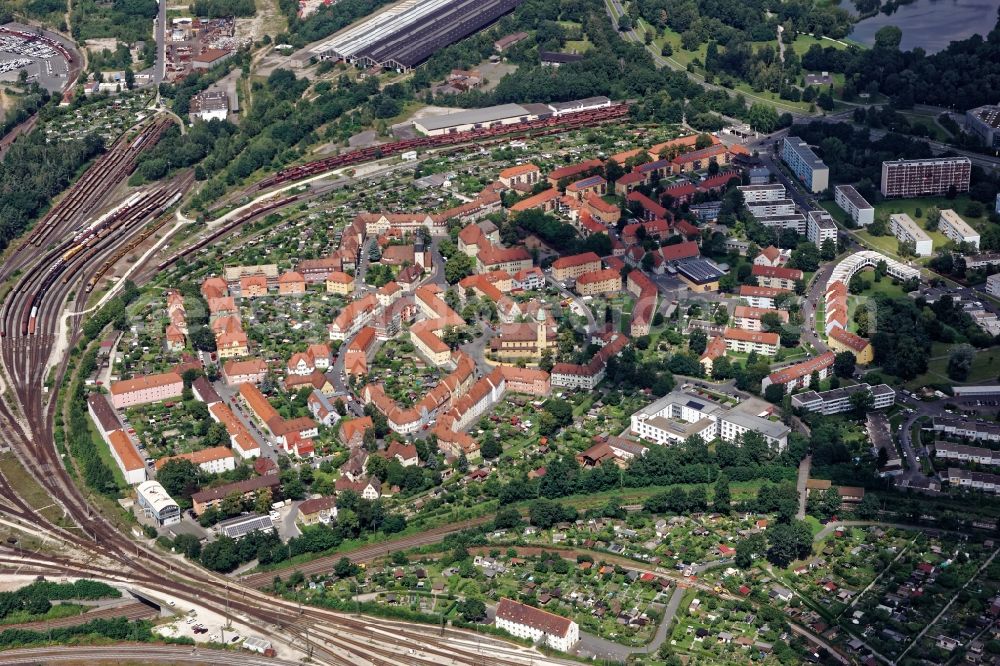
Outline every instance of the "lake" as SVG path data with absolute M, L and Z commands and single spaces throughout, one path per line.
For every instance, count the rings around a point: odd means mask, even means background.
M 879 14 L 856 24 L 849 38 L 867 45 L 872 45 L 877 31 L 886 25 L 894 25 L 902 30 L 901 50 L 910 50 L 916 47 L 923 47 L 927 53 L 934 53 L 945 49 L 950 42 L 965 39 L 977 33 L 984 35 L 991 30 L 996 23 L 1000 0 L 917 0 L 911 4 L 901 6 L 891 15 Z M 840 5 L 847 9 L 854 9 L 848 1 Z

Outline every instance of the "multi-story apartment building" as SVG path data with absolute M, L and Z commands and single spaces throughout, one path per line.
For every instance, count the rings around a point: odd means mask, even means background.
M 1000 475 L 983 472 L 972 471 L 956 468 L 949 468 L 941 474 L 942 481 L 946 481 L 953 486 L 985 492 L 1000 493 Z
M 956 243 L 968 243 L 974 246 L 978 251 L 980 242 L 980 234 L 972 227 L 952 209 L 941 209 L 940 214 L 938 229 L 947 237 Z
M 778 216 L 792 215 L 795 214 L 795 202 L 791 199 L 775 199 L 763 201 L 746 203 L 747 208 L 755 218 L 768 218 Z
M 840 185 L 835 187 L 835 201 L 838 206 L 848 214 L 857 226 L 865 227 L 874 222 L 874 208 L 852 185 Z
M 595 252 L 588 252 L 581 254 L 563 257 L 554 261 L 552 265 L 552 272 L 553 278 L 559 281 L 563 281 L 577 278 L 585 273 L 597 271 L 601 269 L 601 259 Z
M 986 283 L 986 292 L 991 295 L 996 297 L 1000 297 L 1000 273 L 996 273 L 988 276 Z
M 363 297 L 351 303 L 343 309 L 329 326 L 329 336 L 331 340 L 345 340 L 356 334 L 362 327 L 366 326 L 381 309 L 377 297 L 374 293 L 368 293 Z
M 764 184 L 741 186 L 736 187 L 743 195 L 744 201 L 748 206 L 755 203 L 782 200 L 786 199 L 786 190 L 783 184 L 776 183 L 774 184 Z
M 113 405 L 117 410 L 136 405 L 146 404 L 180 397 L 183 391 L 183 381 L 180 375 L 175 372 L 141 376 L 133 379 L 110 383 L 110 391 Z
M 966 118 L 965 127 L 968 132 L 977 136 L 985 147 L 995 150 L 1000 150 L 1000 105 L 986 105 L 966 111 Z
M 760 308 L 749 306 L 738 305 L 735 309 L 733 317 L 733 326 L 742 329 L 750 331 L 759 331 L 763 330 L 762 319 L 766 314 L 772 314 L 776 316 L 784 323 L 789 322 L 789 315 L 787 311 L 772 309 Z
M 809 391 L 796 394 L 791 397 L 791 406 L 809 412 L 818 412 L 825 415 L 831 415 L 852 410 L 851 397 L 854 393 L 864 392 L 870 392 L 874 400 L 872 410 L 879 410 L 891 407 L 895 402 L 895 390 L 885 384 L 873 386 L 864 383 L 821 392 Z
M 888 198 L 909 198 L 947 194 L 953 186 L 956 192 L 969 191 L 971 175 L 971 160 L 966 157 L 948 157 L 944 158 L 884 161 L 882 165 L 881 193 Z
M 740 285 L 739 298 L 744 301 L 750 306 L 755 308 L 770 309 L 776 308 L 776 300 L 779 295 L 791 292 L 787 289 L 783 289 L 750 285 Z
M 807 229 L 806 217 L 800 213 L 792 213 L 790 214 L 782 214 L 762 216 L 757 216 L 757 221 L 766 227 L 777 229 L 791 229 L 800 235 L 806 233 Z
M 810 386 L 812 373 L 816 372 L 820 380 L 825 379 L 832 370 L 835 357 L 835 352 L 828 352 L 802 362 L 788 366 L 772 373 L 762 380 L 762 391 L 772 384 L 780 384 L 786 387 L 784 392 L 788 393 L 800 388 Z
M 727 350 L 744 353 L 754 352 L 767 356 L 774 356 L 777 352 L 780 340 L 779 334 L 751 331 L 735 328 L 726 328 L 723 337 L 725 341 Z
M 528 639 L 534 643 L 543 643 L 552 649 L 567 652 L 579 641 L 579 626 L 573 621 L 552 613 L 502 597 L 497 607 L 495 619 L 495 626 L 518 638 Z
M 582 274 L 576 280 L 575 289 L 580 295 L 587 296 L 592 296 L 616 292 L 622 290 L 622 280 L 620 272 L 612 269 L 606 269 Z
M 156 461 L 156 469 L 160 470 L 169 460 L 188 460 L 200 468 L 206 473 L 215 474 L 235 469 L 235 456 L 230 448 L 222 446 L 217 446 L 189 453 L 184 453 L 172 456 L 161 458 Z
M 707 442 L 720 438 L 728 442 L 736 442 L 746 433 L 751 431 L 761 434 L 769 444 L 781 450 L 787 445 L 787 436 L 790 430 L 785 424 L 760 417 L 750 411 L 755 407 L 739 406 L 732 408 L 718 402 L 680 390 L 676 390 L 634 413 L 630 419 L 630 430 L 633 435 L 663 445 L 681 444 L 688 438 L 696 435 L 701 437 Z
M 147 480 L 147 471 L 145 463 L 139 454 L 135 445 L 124 430 L 115 430 L 108 436 L 107 440 L 112 457 L 121 471 L 127 483 L 131 485 L 141 484 Z
M 821 247 L 824 241 L 831 240 L 836 243 L 838 234 L 836 224 L 832 217 L 825 211 L 817 210 L 813 210 L 808 212 L 807 221 L 807 238 L 818 247 Z
M 897 239 L 902 242 L 910 242 L 914 243 L 915 251 L 918 256 L 929 256 L 932 252 L 932 248 L 933 242 L 929 235 L 908 215 L 904 213 L 890 214 L 890 222 L 889 226 L 890 230 Z
M 829 187 L 829 169 L 824 163 L 801 138 L 789 136 L 784 139 L 782 147 L 782 159 L 798 178 L 814 193 L 821 192 Z
M 751 275 L 757 280 L 758 286 L 789 290 L 794 290 L 797 282 L 802 280 L 803 274 L 801 270 L 782 267 L 777 267 L 754 265 L 751 271 Z

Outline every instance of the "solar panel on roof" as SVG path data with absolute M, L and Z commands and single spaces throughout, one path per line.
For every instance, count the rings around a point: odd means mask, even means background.
M 699 411 L 704 408 L 703 404 L 693 400 L 687 402 L 686 405 L 688 407 Z
M 251 516 L 253 517 L 238 518 L 226 523 L 221 524 L 221 532 L 226 536 L 235 539 L 239 539 L 253 532 L 273 529 L 273 524 L 269 516 Z

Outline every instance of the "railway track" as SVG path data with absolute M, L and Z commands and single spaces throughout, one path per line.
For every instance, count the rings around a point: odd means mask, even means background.
M 260 192 L 276 185 L 299 180 L 338 168 L 375 160 L 415 150 L 494 140 L 500 137 L 529 136 L 543 136 L 582 127 L 589 127 L 621 119 L 629 113 L 629 104 L 621 103 L 605 108 L 579 112 L 540 120 L 442 135 L 418 138 L 382 144 L 352 151 L 282 170 L 256 184 L 255 189 Z
M 46 258 L 56 261 L 54 253 L 33 264 L 19 260 L 18 286 L 7 297 L 0 312 L 0 324 L 8 334 L 0 347 L 6 372 L 5 381 L 16 399 L 0 403 L 0 435 L 13 449 L 29 475 L 36 479 L 75 524 L 72 529 L 56 525 L 0 484 L 0 495 L 13 501 L 0 512 L 64 542 L 77 551 L 90 553 L 98 559 L 86 565 L 70 560 L 36 559 L 26 564 L 24 558 L 15 558 L 21 565 L 125 580 L 171 597 L 186 599 L 219 612 L 228 612 L 262 631 L 313 649 L 321 663 L 345 664 L 374 663 L 440 664 L 446 657 L 458 663 L 485 663 L 482 653 L 467 646 L 471 634 L 451 631 L 442 636 L 436 628 L 388 620 L 361 618 L 319 609 L 302 610 L 296 604 L 270 596 L 236 581 L 190 565 L 178 570 L 176 559 L 139 545 L 89 509 L 88 498 L 71 480 L 52 442 L 57 401 L 45 399 L 42 374 L 55 340 L 67 295 L 76 284 L 94 283 L 132 248 L 156 231 L 143 231 L 139 221 L 100 236 L 94 244 L 65 259 L 73 277 L 60 272 L 50 282 L 46 296 L 28 307 L 37 308 L 33 333 L 21 334 L 19 324 L 34 287 L 42 286 L 50 274 Z M 166 266 L 195 252 L 244 223 L 295 201 L 295 196 L 263 202 L 164 262 Z M 498 655 L 513 650 L 499 663 L 553 663 L 531 651 L 522 659 L 507 643 L 492 638 L 487 640 Z M 79 233 L 65 215 L 48 234 Z M 79 320 L 71 319 L 68 337 L 69 346 L 79 340 Z M 55 367 L 55 385 L 59 385 L 67 366 L 65 354 Z M 86 301 L 86 292 L 80 288 L 70 304 L 78 310 Z M 366 640 L 375 632 L 387 632 L 401 640 L 396 644 L 385 638 Z M 421 646 L 427 657 L 406 654 L 407 643 Z M 75 245 L 58 244 L 59 257 L 83 241 L 74 235 Z M 0 558 L 0 568 L 15 566 L 8 558 Z M 130 220 L 125 214 L 108 218 Z

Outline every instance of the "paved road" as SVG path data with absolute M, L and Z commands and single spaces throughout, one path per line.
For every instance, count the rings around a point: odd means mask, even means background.
M 642 647 L 636 648 L 630 648 L 606 639 L 581 631 L 577 651 L 577 656 L 589 656 L 596 659 L 614 661 L 626 661 L 632 654 L 653 654 L 657 652 L 667 638 L 686 588 L 675 586 L 672 592 L 667 604 L 663 609 L 663 617 L 651 641 Z
M 809 477 L 811 465 L 811 455 L 807 455 L 800 463 L 798 471 L 797 486 L 799 497 L 799 508 L 797 514 L 797 518 L 802 521 L 805 517 L 807 502 L 807 482 Z
M 592 311 L 587 302 L 574 293 L 569 291 L 558 281 L 553 278 L 550 274 L 546 274 L 546 280 L 549 285 L 557 289 L 563 298 L 571 299 L 583 313 L 588 323 L 588 335 L 595 333 L 599 329 Z
M 159 86 L 165 77 L 166 57 L 165 59 L 166 40 L 165 36 L 166 14 L 166 0 L 158 0 L 158 14 L 155 23 L 155 34 L 157 54 L 154 69 L 154 84 L 157 88 L 157 96 Z

